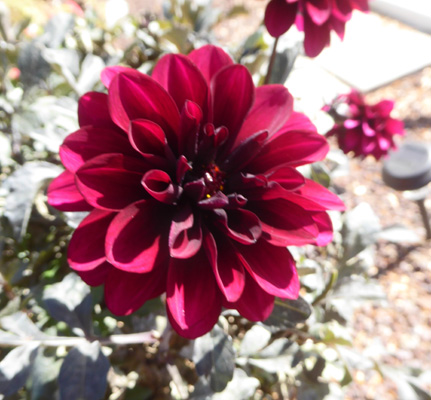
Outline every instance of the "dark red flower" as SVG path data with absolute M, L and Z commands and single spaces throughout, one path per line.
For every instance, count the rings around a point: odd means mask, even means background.
M 374 156 L 377 160 L 388 153 L 389 150 L 396 148 L 393 138 L 395 134 L 404 135 L 404 125 L 402 121 L 389 117 L 394 106 L 394 102 L 389 100 L 384 100 L 374 105 L 367 105 L 363 96 L 357 90 L 353 90 L 348 94 L 338 96 L 330 106 L 325 106 L 323 109 L 333 116 L 336 122 L 326 136 L 336 136 L 340 148 L 346 154 L 352 151 L 355 156 L 364 158 L 369 155 Z
M 328 151 L 326 139 L 315 132 L 315 128 L 305 116 L 292 111 L 292 97 L 282 85 L 271 85 L 255 88 L 249 73 L 244 66 L 234 64 L 226 53 L 214 46 L 205 46 L 187 55 L 166 55 L 157 63 L 151 77 L 125 67 L 111 67 L 104 70 L 102 80 L 108 89 L 108 94 L 90 92 L 80 99 L 78 112 L 81 129 L 67 136 L 59 153 L 66 170 L 50 184 L 48 194 L 49 204 L 65 211 L 91 211 L 74 233 L 68 249 L 68 262 L 89 285 L 105 285 L 106 305 L 115 314 L 122 315 L 134 312 L 148 300 L 166 292 L 168 319 L 179 334 L 193 339 L 209 331 L 216 322 L 223 306 L 236 309 L 245 317 L 253 321 L 264 320 L 272 312 L 274 297 L 293 298 L 298 297 L 299 283 L 294 261 L 286 246 L 307 244 L 326 245 L 332 238 L 332 227 L 326 209 L 343 209 L 343 203 L 329 191 L 301 175 L 295 167 L 322 159 Z
M 357 9 L 363 11 L 368 11 L 368 0 L 270 0 L 266 8 L 264 21 L 268 31 L 273 37 L 278 37 L 288 31 L 291 26 L 295 23 L 298 29 L 305 32 L 304 45 L 305 53 L 310 57 L 315 57 L 322 51 L 324 47 L 330 45 L 330 32 L 334 30 L 342 40 L 344 36 L 345 24 L 351 17 L 353 9 Z

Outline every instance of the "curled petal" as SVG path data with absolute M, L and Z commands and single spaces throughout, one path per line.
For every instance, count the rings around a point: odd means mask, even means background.
M 86 271 L 91 270 L 106 261 L 105 250 L 105 239 L 107 230 L 116 213 L 95 209 L 83 220 L 75 231 L 70 241 L 68 249 L 68 262 L 71 267 L 78 271 Z
M 216 217 L 215 221 L 220 228 L 224 231 L 232 238 L 240 243 L 247 244 L 247 245 L 256 243 L 262 233 L 261 225 L 258 217 L 253 212 L 243 209 L 230 209 L 226 210 L 222 209 L 217 209 L 212 211 Z
M 173 326 L 182 336 L 193 339 L 202 335 L 210 331 L 218 319 L 221 309 L 221 301 L 222 297 L 215 281 L 211 266 L 202 248 L 192 259 L 183 260 L 175 258 L 171 258 L 171 262 L 168 270 L 166 299 L 169 319 Z
M 228 302 L 234 302 L 238 300 L 244 290 L 245 282 L 245 272 L 237 250 L 224 235 L 217 235 L 217 243 L 210 231 L 206 231 L 204 235 L 204 247 L 209 261 L 212 267 L 219 288 Z
M 239 251 L 245 267 L 252 278 L 257 282 L 259 286 L 269 294 L 283 298 L 296 299 L 299 294 L 300 285 L 294 261 L 289 251 L 284 247 L 274 247 L 264 240 L 261 240 L 253 246 L 245 246 L 235 243 L 235 246 Z
M 88 203 L 97 208 L 109 210 L 120 210 L 130 204 L 147 196 L 146 192 L 140 183 L 143 175 L 148 168 L 144 161 L 121 154 L 105 154 L 96 157 L 86 162 L 76 173 L 76 182 L 78 188 Z
M 148 163 L 160 168 L 169 169 L 175 162 L 175 158 L 168 144 L 165 134 L 160 126 L 149 120 L 138 119 L 131 122 L 128 133 L 130 142 L 134 149 L 139 152 Z
M 161 266 L 159 268 L 147 273 L 135 273 L 122 271 L 116 268 L 112 268 L 106 278 L 104 291 L 105 295 L 105 301 L 108 308 L 114 315 L 128 315 L 137 310 L 147 301 L 160 295 L 165 291 L 166 285 L 166 267 Z
M 182 191 L 183 191 L 182 187 L 177 185 L 173 183 L 169 175 L 165 172 L 161 170 L 154 170 L 147 171 L 142 179 L 142 185 L 151 196 L 157 200 L 163 203 L 170 204 L 175 204 L 181 195 Z
M 229 203 L 229 199 L 228 198 L 223 192 L 219 191 L 218 192 L 208 198 L 203 198 L 205 199 L 198 201 L 198 206 L 202 209 L 207 209 L 209 210 L 226 207 Z
M 47 191 L 48 199 L 48 204 L 62 211 L 91 211 L 93 208 L 84 198 L 77 188 L 75 182 L 75 175 L 66 170 L 57 177 L 51 181 Z
M 187 100 L 191 101 L 198 105 L 203 110 L 207 110 L 208 90 L 208 86 L 204 77 L 200 71 L 190 58 L 180 54 L 167 54 L 158 61 L 152 73 L 152 78 L 158 82 L 173 98 L 179 110 L 182 110 Z
M 171 257 L 184 259 L 192 257 L 198 252 L 201 247 L 202 241 L 202 230 L 199 216 L 195 216 L 189 204 L 184 204 L 174 214 L 169 233 L 169 249 Z
M 158 268 L 163 268 L 169 260 L 169 253 L 167 243 L 167 233 L 169 229 L 170 213 L 166 211 L 164 207 L 153 201 L 149 200 L 142 200 L 127 207 L 116 216 L 111 223 L 106 234 L 105 249 L 107 260 L 116 267 L 124 271 L 140 273 L 146 273 Z
M 184 105 L 181 112 L 181 124 L 179 142 L 179 152 L 184 155 L 191 159 L 196 155 L 198 143 L 199 129 L 203 118 L 203 114 L 201 109 L 196 103 L 187 100 Z

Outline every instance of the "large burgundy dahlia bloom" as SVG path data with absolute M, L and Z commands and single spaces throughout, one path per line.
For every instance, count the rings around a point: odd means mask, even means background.
M 151 77 L 125 67 L 111 67 L 104 70 L 102 80 L 109 94 L 90 92 L 81 97 L 78 110 L 80 129 L 67 137 L 60 149 L 60 157 L 67 170 L 51 183 L 48 193 L 49 203 L 62 211 L 90 211 L 71 237 L 68 253 L 69 264 L 90 285 L 104 285 L 106 305 L 114 314 L 123 315 L 135 311 L 147 301 L 165 292 L 169 320 L 177 332 L 186 337 L 195 338 L 209 331 L 216 322 L 223 306 L 236 309 L 246 318 L 254 321 L 266 319 L 272 311 L 274 297 L 296 298 L 300 288 L 293 258 L 285 246 L 309 244 L 324 245 L 331 241 L 332 229 L 326 209 L 343 209 L 343 203 L 329 191 L 301 175 L 295 167 L 322 159 L 328 151 L 326 139 L 315 132 L 313 125 L 302 115 L 292 111 L 292 97 L 282 85 L 271 85 L 255 88 L 249 73 L 244 66 L 234 64 L 227 54 L 217 47 L 205 46 L 187 55 L 166 55 L 157 63 Z
M 264 21 L 268 31 L 273 37 L 278 37 L 288 31 L 291 26 L 295 23 L 298 29 L 305 32 L 304 45 L 305 53 L 310 57 L 315 57 L 322 51 L 324 47 L 330 45 L 330 32 L 335 31 L 340 38 L 343 39 L 346 22 L 351 18 L 353 9 L 357 9 L 363 11 L 368 11 L 368 0 L 270 0 L 266 8 Z
M 396 149 L 396 145 L 394 141 L 394 134 L 404 135 L 404 126 L 403 121 L 389 117 L 394 106 L 394 102 L 390 100 L 383 100 L 376 104 L 372 105 L 366 104 L 364 97 L 357 90 L 352 90 L 349 94 L 341 95 L 336 98 L 331 105 L 323 107 L 323 109 L 333 116 L 336 122 L 333 127 L 327 134 L 327 136 L 335 136 L 338 142 L 338 145 L 345 154 L 352 152 L 354 156 L 363 158 L 369 155 L 374 156 L 376 160 L 387 154 L 390 149 Z

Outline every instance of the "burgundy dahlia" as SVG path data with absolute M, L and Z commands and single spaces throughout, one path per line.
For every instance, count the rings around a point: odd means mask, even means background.
M 332 227 L 326 209 L 343 209 L 343 203 L 329 191 L 301 175 L 295 167 L 322 159 L 328 151 L 326 139 L 319 135 L 306 117 L 292 111 L 292 97 L 282 85 L 271 85 L 255 88 L 249 73 L 244 66 L 234 64 L 225 52 L 215 46 L 205 46 L 187 55 L 166 55 L 157 63 L 151 77 L 125 67 L 109 67 L 102 72 L 102 80 L 109 94 L 89 92 L 80 99 L 78 112 L 80 129 L 67 137 L 60 149 L 60 157 L 67 170 L 51 183 L 48 193 L 49 204 L 61 210 L 90 212 L 73 234 L 68 251 L 68 262 L 89 285 L 104 285 L 106 305 L 114 314 L 123 315 L 134 312 L 148 300 L 166 292 L 167 314 L 176 331 L 187 338 L 195 338 L 209 331 L 217 321 L 222 307 L 237 309 L 244 317 L 254 321 L 266 319 L 272 311 L 274 297 L 293 298 L 298 297 L 299 283 L 294 261 L 286 246 L 310 244 L 325 245 L 332 239 Z
M 394 106 L 394 102 L 390 100 L 383 100 L 374 105 L 367 105 L 363 96 L 357 90 L 353 90 L 348 94 L 338 96 L 330 106 L 325 106 L 324 110 L 334 117 L 336 123 L 326 136 L 336 136 L 340 148 L 346 154 L 353 151 L 354 156 L 363 158 L 369 155 L 374 156 L 376 160 L 387 154 L 389 150 L 396 148 L 393 137 L 397 134 L 404 135 L 404 125 L 402 121 L 389 117 Z
M 310 57 L 315 57 L 322 51 L 324 47 L 330 45 L 330 32 L 335 31 L 340 38 L 343 39 L 346 22 L 351 18 L 353 9 L 357 9 L 363 11 L 368 11 L 368 0 L 270 0 L 266 8 L 264 21 L 268 31 L 273 37 L 278 37 L 288 31 L 291 26 L 295 23 L 298 29 L 304 32 L 304 45 L 305 53 Z

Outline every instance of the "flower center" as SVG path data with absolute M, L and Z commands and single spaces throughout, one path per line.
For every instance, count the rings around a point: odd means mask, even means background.
M 211 164 L 203 168 L 203 176 L 206 188 L 205 197 L 209 198 L 219 191 L 223 191 L 224 187 L 224 179 L 226 175 L 223 171 L 222 172 L 215 163 L 211 163 Z

